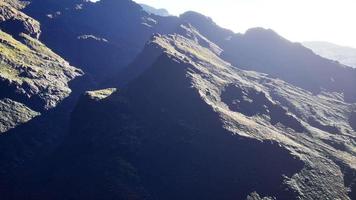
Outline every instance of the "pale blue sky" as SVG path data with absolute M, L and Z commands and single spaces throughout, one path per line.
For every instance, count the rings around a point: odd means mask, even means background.
M 295 41 L 327 41 L 348 46 L 356 47 L 356 0 L 134 0 L 139 3 L 144 3 L 159 8 L 165 8 L 174 15 L 178 15 L 188 10 L 194 10 L 211 17 L 221 26 L 231 29 L 236 32 L 245 32 L 248 28 L 255 27 L 259 27 L 272 28 L 280 34 L 290 40 Z

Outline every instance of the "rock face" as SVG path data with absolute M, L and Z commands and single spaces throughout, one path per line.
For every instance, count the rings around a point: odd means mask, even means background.
M 33 0 L 28 2 L 8 0 L 1 3 L 4 22 L 0 24 L 0 96 L 0 170 L 0 199 L 135 199 L 139 200 L 170 199 L 213 199 L 233 200 L 240 199 L 304 199 L 355 199 L 356 167 L 355 137 L 356 133 L 355 70 L 319 56 L 299 44 L 291 43 L 271 30 L 253 29 L 244 34 L 236 34 L 220 27 L 209 18 L 194 12 L 188 12 L 178 17 L 165 17 L 149 14 L 131 0 L 102 0 L 96 3 L 84 0 Z M 73 81 L 70 89 L 67 83 L 83 73 L 70 65 L 79 66 L 87 75 Z M 70 61 L 69 65 L 61 56 Z M 82 93 L 77 103 L 77 96 Z
M 341 46 L 334 44 L 326 42 L 316 42 L 310 41 L 312 42 L 305 42 L 301 43 L 306 47 L 309 48 L 315 52 L 317 54 L 323 57 L 333 60 L 338 61 L 343 64 L 352 67 L 356 68 L 356 49 L 354 48 Z
M 100 90 L 94 91 L 88 91 L 86 92 L 86 96 L 93 100 L 99 101 L 109 97 L 109 96 L 115 92 L 116 92 L 116 88 L 109 88 L 107 89 Z
M 4 0 L 0 2 L 0 28 L 6 30 L 11 34 L 15 36 L 19 35 L 20 33 L 24 33 L 38 39 L 41 33 L 40 26 L 39 22 L 28 16 L 22 12 L 20 10 L 24 8 L 25 7 L 27 3 L 23 1 L 13 0 Z
M 33 118 L 39 115 L 39 113 L 34 111 L 30 109 L 24 105 L 13 101 L 9 99 L 3 99 L 5 100 L 0 100 L 0 133 L 3 133 L 19 125 L 27 122 Z
M 7 127 L 1 128 L 1 132 L 6 131 L 14 126 L 27 121 L 38 114 L 32 110 L 41 111 L 53 108 L 72 92 L 67 83 L 77 76 L 81 75 L 81 71 L 71 66 L 64 60 L 49 49 L 37 39 L 40 33 L 40 27 L 39 22 L 28 16 L 21 11 L 27 4 L 23 2 L 6 0 L 0 2 L 0 48 L 1 52 L 0 57 L 0 98 L 3 103 L 2 111 L 8 113 L 3 115 L 5 121 L 3 125 L 7 123 Z M 21 102 L 19 104 L 13 101 Z M 13 109 L 10 108 L 13 104 Z
M 0 84 L 0 88 L 2 88 L 1 97 L 6 97 L 13 98 L 20 101 L 20 102 L 29 103 L 31 107 L 38 109 L 36 110 L 53 108 L 62 100 L 69 95 L 71 91 L 68 86 L 68 82 L 77 76 L 81 74 L 81 71 L 71 66 L 65 61 L 37 40 L 25 34 L 20 34 L 19 37 L 23 40 L 21 42 L 15 39 L 10 35 L 1 31 L 0 34 L 0 48 L 2 52 L 0 56 L 1 65 Z

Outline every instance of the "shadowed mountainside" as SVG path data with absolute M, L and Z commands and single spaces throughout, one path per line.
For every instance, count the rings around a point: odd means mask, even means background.
M 211 19 L 196 12 L 188 12 L 178 17 L 165 17 L 147 13 L 137 4 L 130 0 L 102 0 L 96 3 L 84 0 L 35 0 L 27 1 L 8 0 L 0 2 L 0 132 L 0 195 L 1 199 L 229 199 L 355 199 L 356 165 L 355 149 L 356 109 L 356 70 L 321 57 L 299 44 L 290 42 L 271 30 L 254 28 L 241 35 L 220 27 Z M 95 90 L 105 86 L 110 89 Z
M 83 0 L 57 2 L 48 0 L 44 1 L 40 0 L 32 0 L 30 5 L 26 7 L 26 12 L 40 21 L 42 25 L 42 31 L 41 40 L 58 53 L 74 65 L 79 66 L 96 81 L 100 84 L 105 81 L 111 74 L 116 73 L 133 61 L 136 56 L 153 33 L 168 33 L 174 30 L 177 25 L 177 17 L 162 17 L 150 14 L 142 10 L 141 6 L 131 1 L 106 0 L 95 3 Z
M 353 105 L 339 102 L 340 96 L 324 93 L 316 96 L 309 92 L 283 81 L 271 78 L 263 74 L 237 69 L 221 59 L 216 45 L 205 39 L 205 47 L 201 46 L 202 36 L 195 28 L 182 25 L 180 32 L 188 35 L 155 35 L 137 59 L 151 60 L 150 64 L 124 88 L 115 93 L 113 89 L 90 92 L 83 96 L 73 115 L 70 134 L 62 146 L 53 157 L 48 158 L 52 164 L 48 173 L 54 183 L 48 188 L 64 188 L 64 192 L 72 188 L 76 188 L 64 193 L 73 199 L 83 196 L 89 200 L 98 195 L 105 199 L 115 198 L 154 199 L 243 199 L 251 194 L 249 198 L 256 196 L 254 191 L 263 196 L 277 197 L 277 199 L 320 199 L 329 198 L 350 199 L 347 187 L 354 181 L 346 181 L 342 172 L 353 171 L 355 161 L 352 139 L 353 130 L 348 121 L 349 111 Z M 320 124 L 329 124 L 333 118 L 340 123 L 335 127 L 340 131 L 334 135 L 307 123 L 311 117 Z M 67 159 L 74 160 L 67 165 L 58 165 Z M 96 183 L 102 183 L 100 188 L 92 190 Z M 309 105 L 313 105 L 313 110 L 306 110 Z M 146 49 L 156 49 L 154 54 Z M 87 168 L 92 163 L 101 163 Z M 112 165 L 127 167 L 112 168 Z M 131 64 L 144 62 L 137 60 Z M 339 106 L 324 107 L 329 104 Z M 85 191 L 78 194 L 79 188 Z

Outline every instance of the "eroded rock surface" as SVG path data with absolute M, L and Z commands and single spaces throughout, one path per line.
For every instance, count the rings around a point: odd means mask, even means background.
M 16 127 L 16 126 L 27 122 L 33 118 L 41 114 L 30 109 L 21 103 L 15 102 L 9 99 L 2 99 L 4 100 L 0 100 L 0 133 L 3 133 L 7 131 L 12 128 Z

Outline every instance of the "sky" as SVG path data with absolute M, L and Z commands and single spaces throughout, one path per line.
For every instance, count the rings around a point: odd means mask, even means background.
M 144 3 L 157 8 L 164 8 L 174 15 L 178 15 L 189 10 L 197 11 L 212 18 L 219 25 L 237 32 L 244 33 L 248 28 L 259 27 L 270 28 L 274 30 L 284 37 L 294 42 L 313 41 L 326 41 L 345 46 L 356 47 L 356 0 L 133 0 L 139 3 Z

